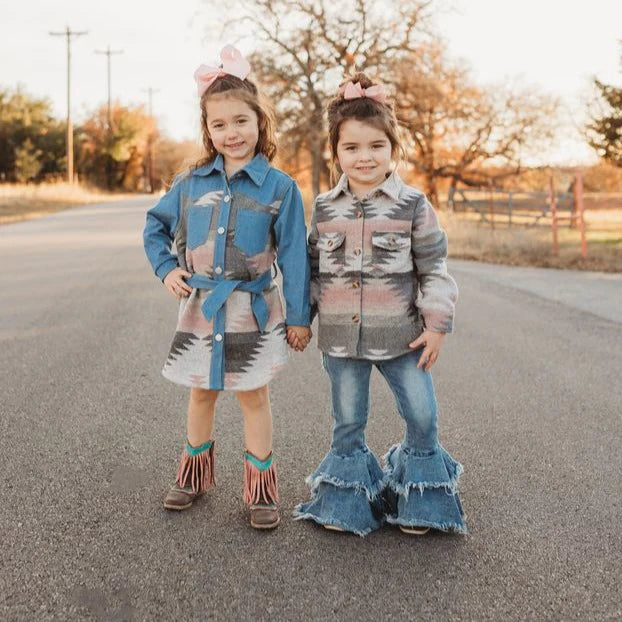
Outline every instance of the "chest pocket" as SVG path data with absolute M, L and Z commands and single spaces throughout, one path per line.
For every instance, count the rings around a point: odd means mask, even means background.
M 317 246 L 319 253 L 319 272 L 322 274 L 335 275 L 341 275 L 345 270 L 345 233 L 341 232 L 324 233 L 319 236 Z
M 267 213 L 248 209 L 238 209 L 235 222 L 234 245 L 250 257 L 263 252 L 268 244 L 269 234 L 272 222 L 272 215 Z
M 378 231 L 372 233 L 372 263 L 374 268 L 386 273 L 397 272 L 403 272 L 405 268 L 412 269 L 412 263 L 410 260 L 411 238 L 410 232 L 384 232 Z
M 202 245 L 207 241 L 212 217 L 213 206 L 189 206 L 187 214 L 187 248 L 192 250 Z

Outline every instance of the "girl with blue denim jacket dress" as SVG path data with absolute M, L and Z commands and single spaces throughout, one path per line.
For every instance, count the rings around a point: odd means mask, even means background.
M 287 340 L 297 349 L 304 349 L 309 339 L 309 270 L 302 199 L 294 180 L 269 164 L 276 151 L 272 116 L 253 82 L 247 78 L 251 66 L 234 47 L 226 46 L 221 53 L 222 64 L 218 67 L 200 66 L 195 73 L 201 104 L 203 141 L 207 156 L 195 167 L 178 176 L 157 205 L 148 211 L 144 233 L 145 251 L 156 275 L 180 302 L 176 332 L 162 372 L 167 379 L 191 388 L 187 419 L 187 441 L 182 453 L 176 481 L 165 498 L 164 507 L 173 510 L 185 509 L 214 483 L 214 451 L 213 428 L 215 403 L 221 390 L 235 391 L 243 412 L 246 449 L 244 456 L 244 499 L 249 508 L 252 527 L 266 529 L 279 525 L 277 475 L 272 453 L 272 426 L 268 383 L 287 362 Z M 272 267 L 276 259 L 283 275 L 284 312 L 278 287 L 272 277 Z M 174 240 L 176 255 L 170 251 Z
M 445 531 L 466 532 L 457 485 L 462 468 L 439 443 L 437 429 L 437 404 L 429 369 L 436 360 L 445 334 L 451 332 L 457 288 L 445 265 L 448 244 L 432 207 L 422 192 L 402 182 L 392 164 L 401 149 L 395 115 L 381 88 L 361 73 L 342 85 L 340 92 L 328 107 L 330 149 L 343 174 L 336 187 L 315 199 L 310 237 L 312 315 L 319 315 L 318 343 L 331 384 L 333 425 L 331 449 L 307 480 L 311 490 L 311 501 L 296 506 L 294 517 L 312 520 L 332 530 L 352 532 L 363 536 L 389 521 L 409 535 L 422 535 L 432 528 Z M 365 442 L 365 429 L 368 417 L 370 373 L 374 365 L 385 378 L 394 394 L 398 412 L 407 425 L 404 438 L 386 453 L 384 470 Z

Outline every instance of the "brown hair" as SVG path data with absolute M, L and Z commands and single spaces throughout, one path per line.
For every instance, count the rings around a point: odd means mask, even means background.
M 388 103 L 381 103 L 368 97 L 364 97 L 346 100 L 341 92 L 328 103 L 328 126 L 329 144 L 331 155 L 331 182 L 336 181 L 338 171 L 337 160 L 337 148 L 341 124 L 348 119 L 355 119 L 370 125 L 384 132 L 390 141 L 392 157 L 397 160 L 404 154 L 398 124 L 392 104 Z M 376 84 L 364 72 L 358 72 L 344 80 L 339 87 L 343 87 L 348 82 L 359 83 L 363 90 Z
M 218 154 L 209 136 L 207 125 L 206 103 L 209 98 L 213 97 L 238 99 L 248 104 L 255 112 L 258 118 L 259 135 L 254 154 L 261 153 L 271 162 L 275 156 L 277 149 L 274 114 L 271 105 L 254 83 L 247 78 L 243 80 L 232 75 L 226 74 L 219 77 L 207 88 L 200 101 L 201 111 L 201 124 L 202 140 L 206 155 L 195 164 L 197 168 L 212 161 Z

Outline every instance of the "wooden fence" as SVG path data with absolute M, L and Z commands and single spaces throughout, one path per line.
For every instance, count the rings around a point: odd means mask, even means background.
M 552 237 L 552 250 L 554 254 L 559 254 L 558 231 L 560 224 L 566 222 L 570 228 L 579 228 L 581 254 L 583 258 L 587 257 L 587 250 L 584 215 L 583 180 L 579 172 L 575 177 L 574 189 L 572 193 L 567 192 L 563 193 L 556 192 L 553 177 L 550 178 L 548 192 L 527 192 L 514 190 L 463 188 L 450 188 L 447 203 L 451 212 L 471 212 L 479 215 L 479 222 L 488 225 L 493 229 L 497 227 L 532 227 L 540 225 L 551 227 Z

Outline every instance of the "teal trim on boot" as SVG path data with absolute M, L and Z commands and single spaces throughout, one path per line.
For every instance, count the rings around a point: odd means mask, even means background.
M 187 440 L 186 442 L 185 451 L 191 456 L 195 456 L 205 451 L 210 449 L 213 445 L 213 441 L 209 441 L 203 444 L 198 447 L 193 447 Z
M 271 467 L 273 459 L 273 454 L 271 453 L 269 457 L 265 461 L 261 461 L 255 457 L 255 456 L 248 452 L 244 452 L 245 459 L 252 463 L 259 471 L 265 471 Z

